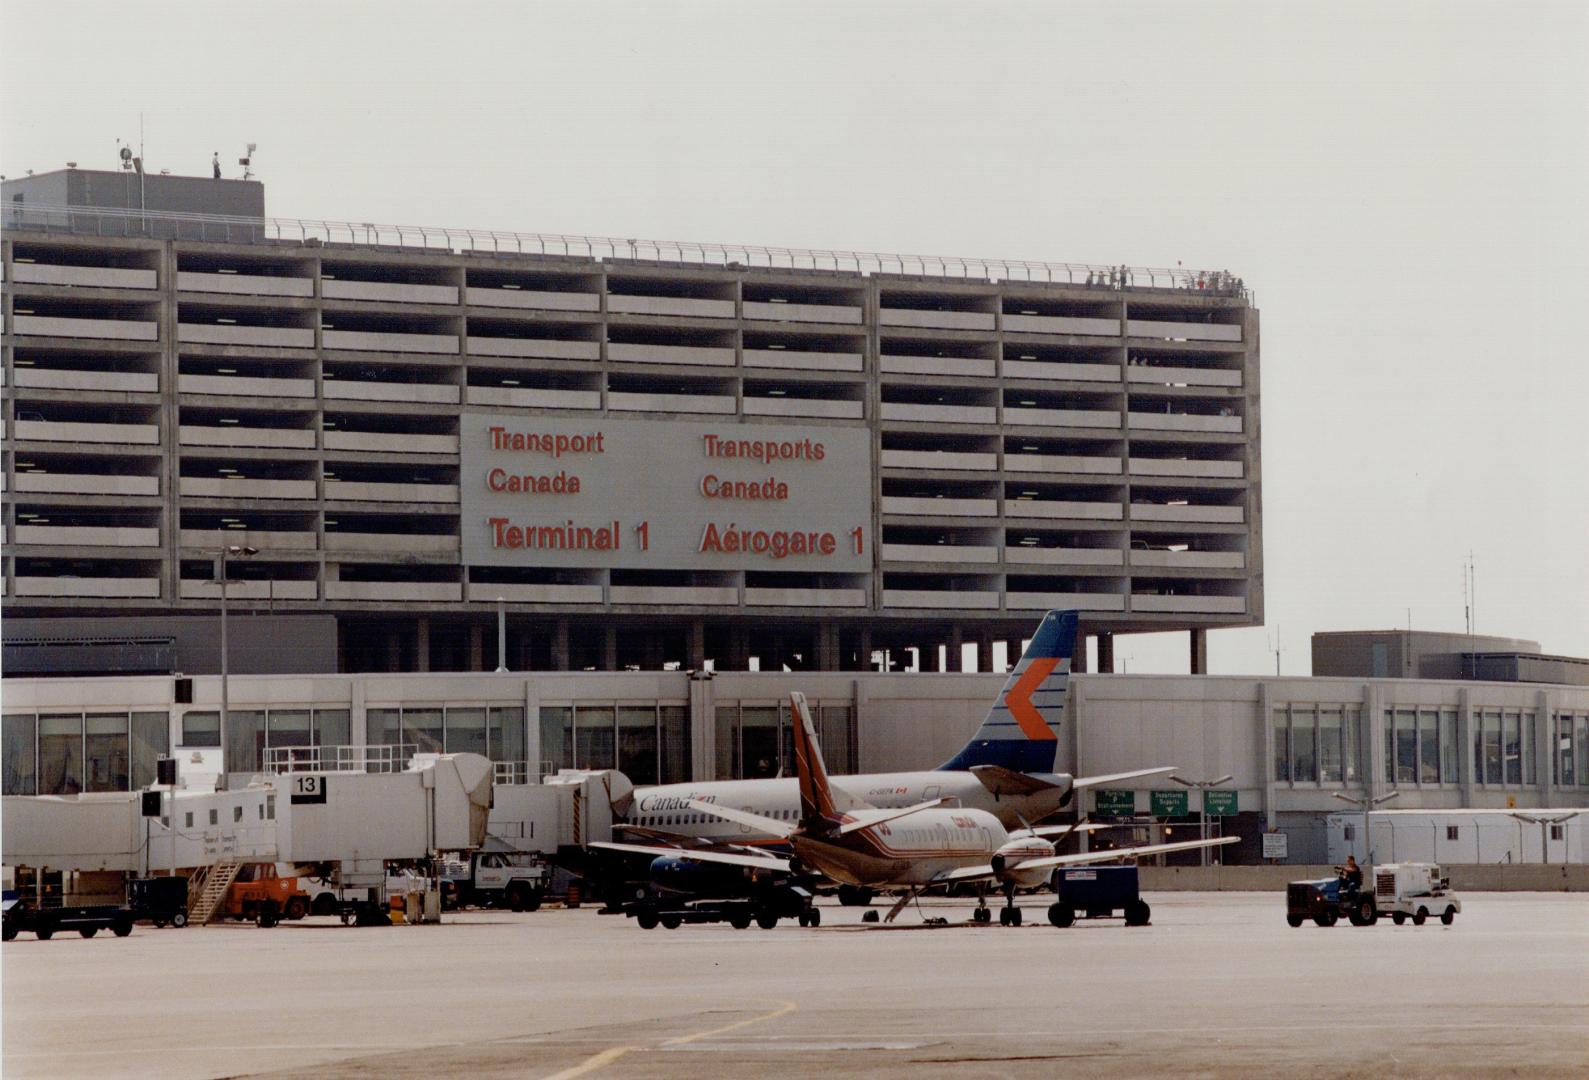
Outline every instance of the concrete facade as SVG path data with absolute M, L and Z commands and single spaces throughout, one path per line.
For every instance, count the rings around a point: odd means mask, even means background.
M 83 618 L 83 634 L 104 635 L 111 616 L 215 611 L 210 563 L 220 544 L 250 544 L 261 554 L 233 568 L 239 600 L 337 618 L 341 670 L 488 670 L 495 666 L 495 597 L 507 600 L 509 665 L 516 668 L 718 667 L 864 670 L 880 650 L 892 667 L 962 667 L 959 646 L 973 644 L 991 668 L 993 640 L 1018 641 L 1048 607 L 1078 607 L 1088 633 L 1259 625 L 1263 619 L 1258 315 L 1238 287 L 1077 273 L 1070 283 L 684 264 L 635 258 L 448 251 L 308 239 L 284 243 L 280 222 L 222 244 L 169 238 L 136 216 L 115 219 L 132 237 L 83 236 L 83 214 L 50 216 L 31 203 L 5 235 L 5 598 L 9 615 Z M 865 573 L 469 566 L 460 549 L 460 418 L 482 411 L 535 417 L 697 419 L 863 429 L 871 442 L 870 515 Z

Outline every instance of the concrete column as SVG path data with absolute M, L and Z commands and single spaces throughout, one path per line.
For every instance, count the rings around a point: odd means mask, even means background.
M 818 624 L 815 634 L 815 646 L 814 669 L 822 671 L 835 671 L 841 669 L 840 642 L 840 631 L 836 624 L 824 621 Z
M 1021 638 L 1007 640 L 1007 650 L 1006 665 L 1007 669 L 1012 669 L 1018 663 L 1023 651 Z
M 936 673 L 941 670 L 939 646 L 935 641 L 917 646 L 919 659 L 918 666 L 919 671 Z
M 603 649 L 601 671 L 618 671 L 617 628 L 612 625 L 606 625 L 603 632 Z
M 555 671 L 568 671 L 570 664 L 570 649 L 569 645 L 570 629 L 567 619 L 558 619 L 554 627 L 551 644 L 551 669 Z
M 977 668 L 979 672 L 989 673 L 994 672 L 993 640 L 986 636 L 980 636 L 977 643 Z
M 484 655 L 484 628 L 478 624 L 469 626 L 469 646 L 468 671 L 479 671 L 486 670 L 483 665 Z
M 1277 789 L 1274 767 L 1276 749 L 1272 716 L 1273 710 L 1270 685 L 1261 680 L 1258 684 L 1258 710 L 1262 736 L 1258 741 L 1263 757 L 1257 774 L 1264 778 L 1264 797 L 1265 829 L 1271 831 L 1275 830 L 1277 820 L 1275 804 Z
M 416 671 L 421 672 L 430 672 L 430 629 L 428 617 L 423 615 L 416 618 Z
M 388 670 L 394 672 L 401 671 L 401 631 L 395 628 L 388 632 L 387 641 L 387 652 Z
M 652 633 L 643 638 L 642 645 L 642 665 L 645 670 L 657 671 L 662 669 L 664 661 L 664 645 L 663 640 L 658 634 Z
M 858 658 L 857 667 L 860 671 L 871 671 L 871 656 L 873 647 L 870 628 L 862 627 L 859 632 Z
M 951 672 L 961 672 L 964 666 L 963 661 L 963 653 L 964 641 L 962 629 L 958 625 L 951 627 L 949 638 L 946 647 L 946 658 L 945 670 Z
M 748 634 L 744 628 L 736 626 L 730 629 L 728 634 L 729 644 L 728 655 L 725 666 L 727 670 L 740 671 L 748 670 L 749 651 Z
M 1190 656 L 1190 673 L 1196 675 L 1207 674 L 1207 631 L 1203 629 L 1194 629 L 1189 632 Z
M 1072 656 L 1070 670 L 1072 674 L 1082 674 L 1088 672 L 1087 634 L 1078 633 L 1075 645 L 1075 650 Z
M 1100 673 L 1114 673 L 1114 634 L 1109 632 L 1102 632 L 1096 636 L 1098 657 L 1097 668 Z
M 703 670 L 705 661 L 705 639 L 704 620 L 696 619 L 691 621 L 687 630 L 686 643 L 686 659 L 685 668 L 692 670 Z

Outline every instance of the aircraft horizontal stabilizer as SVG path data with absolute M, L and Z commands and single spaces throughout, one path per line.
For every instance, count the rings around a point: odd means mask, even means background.
M 792 834 L 796 828 L 795 824 L 768 817 L 743 810 L 738 810 L 694 799 L 688 801 L 688 805 L 693 809 L 779 837 L 786 837 Z
M 1065 866 L 1104 863 L 1172 852 L 1219 846 L 1240 841 L 1238 836 L 1224 838 L 1167 843 L 1023 860 L 1018 865 L 1022 872 Z M 992 879 L 999 877 L 990 865 L 958 867 L 937 875 L 933 880 L 933 885 Z
M 1043 790 L 1064 787 L 1066 782 L 1063 778 L 1024 773 L 1000 765 L 986 764 L 973 766 L 969 769 L 988 791 L 997 796 L 1027 796 Z
M 1071 825 L 1038 826 L 1025 831 L 1042 838 L 1060 837 L 1076 833 L 1089 833 L 1117 827 L 1111 823 L 1082 823 Z
M 945 800 L 940 797 L 905 808 L 882 810 L 862 811 L 853 820 L 845 823 L 837 829 L 835 835 L 842 836 L 861 829 L 871 827 L 941 805 Z
M 1075 788 L 1081 788 L 1097 786 L 1126 780 L 1171 773 L 1176 771 L 1177 766 L 1167 766 L 1148 769 L 1096 776 L 1076 778 L 1071 785 Z
M 788 860 L 769 855 L 763 856 L 743 855 L 719 851 L 689 850 L 669 847 L 603 842 L 592 842 L 589 847 L 635 854 L 642 854 L 724 864 L 770 871 L 790 872 L 790 864 Z

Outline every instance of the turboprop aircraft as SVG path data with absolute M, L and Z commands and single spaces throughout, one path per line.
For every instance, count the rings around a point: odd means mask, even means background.
M 594 846 L 746 867 L 750 858 L 761 868 L 794 872 L 810 867 L 839 882 L 861 888 L 902 890 L 903 894 L 884 921 L 891 921 L 922 889 L 956 883 L 997 883 L 1007 895 L 1000 924 L 1019 925 L 1022 919 L 1013 899 L 1015 888 L 1042 886 L 1057 866 L 1107 862 L 1237 842 L 1237 837 L 1155 844 L 1060 856 L 1046 836 L 1065 832 L 1064 825 L 1046 830 L 1026 828 L 1009 833 L 995 815 L 976 808 L 942 808 L 942 797 L 901 808 L 838 807 L 803 693 L 791 694 L 800 811 L 794 822 L 692 799 L 688 807 L 784 840 L 793 848 L 793 858 L 750 852 L 730 854 L 706 850 L 661 849 L 625 844 L 599 844 Z M 985 899 L 980 896 L 975 921 L 988 921 Z
M 932 800 L 988 812 L 1007 830 L 1043 819 L 1069 803 L 1076 789 L 1173 771 L 1161 768 L 1082 778 L 1052 773 L 1067 696 L 1068 676 L 1079 630 L 1076 611 L 1048 611 L 976 733 L 953 757 L 935 770 L 838 776 L 830 780 L 831 798 L 837 810 L 910 807 Z M 750 827 L 695 808 L 692 801 L 746 810 L 758 816 L 792 824 L 802 813 L 797 781 L 791 777 L 677 784 L 637 788 L 628 821 L 615 828 L 643 840 L 671 843 L 683 838 L 724 843 L 750 843 Z

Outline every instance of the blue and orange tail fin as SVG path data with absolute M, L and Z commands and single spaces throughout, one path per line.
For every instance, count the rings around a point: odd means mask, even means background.
M 804 695 L 799 692 L 791 692 L 792 727 L 802 822 L 837 819 L 838 815 L 831 794 L 827 772 L 814 726 Z
M 942 770 L 967 770 L 978 765 L 996 765 L 1026 773 L 1052 773 L 1058 744 L 1057 733 L 1065 711 L 1071 659 L 1076 647 L 1079 621 L 1077 611 L 1048 611 L 977 732 L 955 757 L 938 768 Z

